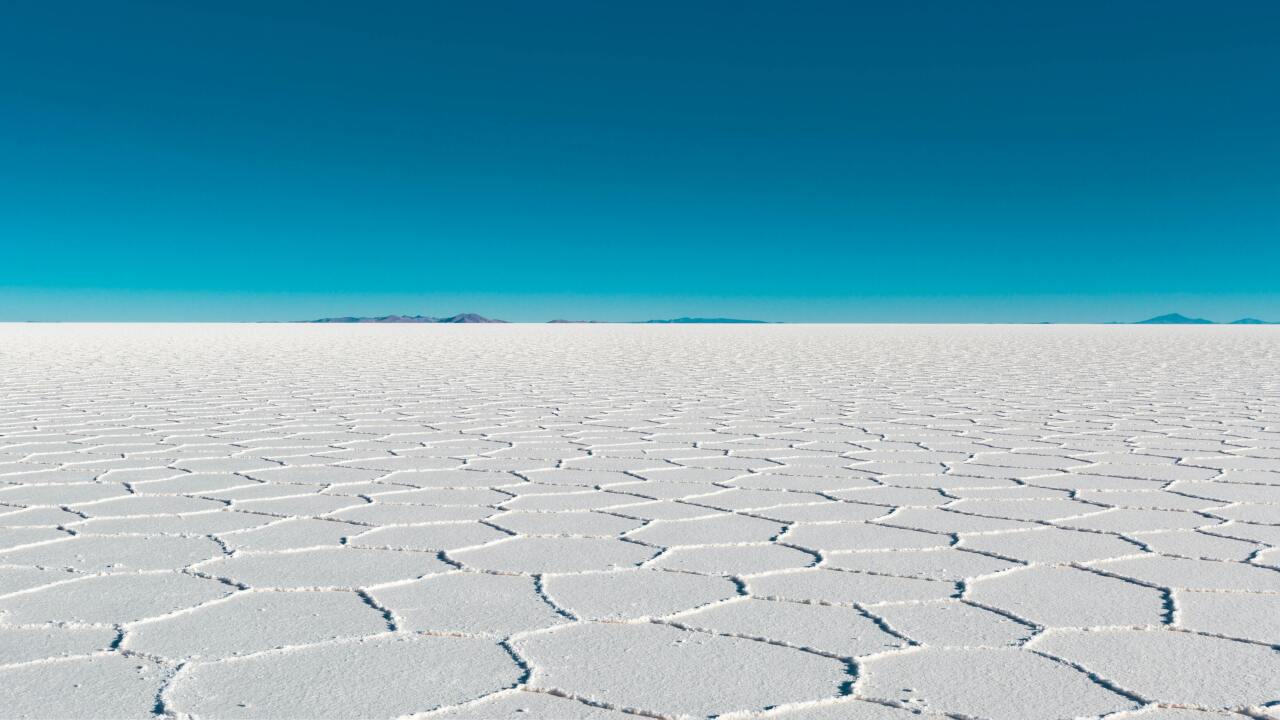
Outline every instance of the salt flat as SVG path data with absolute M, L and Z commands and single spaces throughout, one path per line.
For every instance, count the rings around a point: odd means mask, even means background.
M 4 325 L 0 327 L 0 709 L 2 717 L 309 717 L 574 718 L 671 717 L 884 718 L 1147 718 L 1274 717 L 1280 699 L 1280 328 L 1084 326 L 556 326 Z

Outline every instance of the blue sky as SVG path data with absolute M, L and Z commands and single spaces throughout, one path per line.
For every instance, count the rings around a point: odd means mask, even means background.
M 0 32 L 0 320 L 258 320 L 354 314 L 475 312 L 515 320 L 722 315 L 793 321 L 1097 321 L 1135 319 L 1174 310 L 1228 321 L 1247 314 L 1280 320 L 1280 4 L 1272 2 L 657 2 L 637 4 L 586 2 L 49 2 L 15 0 Z

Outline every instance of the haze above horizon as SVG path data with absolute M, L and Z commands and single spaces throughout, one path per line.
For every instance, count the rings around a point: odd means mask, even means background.
M 777 321 L 1105 322 L 1134 320 L 1177 310 L 1191 317 L 1280 319 L 1280 94 L 1273 89 L 1280 72 L 1280 5 L 1271 2 L 871 3 L 659 2 L 636 6 L 582 2 L 453 4 L 304 2 L 189 4 L 146 1 L 46 3 L 18 0 L 0 32 L 0 320 L 290 320 L 349 315 L 476 313 L 509 320 L 732 317 Z

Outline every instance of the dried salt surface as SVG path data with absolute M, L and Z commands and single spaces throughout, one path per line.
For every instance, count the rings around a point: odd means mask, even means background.
M 443 719 L 454 720 L 527 720 L 531 718 L 554 718 L 561 720 L 634 720 L 635 715 L 584 703 L 576 700 L 547 693 L 516 690 L 491 695 L 473 703 L 441 709 L 424 716 L 433 720 Z
M 313 645 L 186 667 L 163 700 L 175 713 L 224 718 L 336 718 L 391 717 L 448 706 L 516 685 L 521 672 L 503 648 L 481 639 L 416 635 L 383 637 L 342 643 Z M 453 672 L 460 664 L 466 666 L 466 672 Z M 360 672 L 365 668 L 375 668 L 373 673 Z
M 869 696 L 894 698 L 909 706 L 997 720 L 1019 720 L 1028 716 L 1069 718 L 1094 716 L 1137 707 L 1140 703 L 1112 691 L 1071 667 L 1020 648 L 926 648 L 869 660 L 866 664 L 867 677 L 859 689 Z
M 240 592 L 223 600 L 157 619 L 132 624 L 127 627 L 124 647 L 147 655 L 178 659 L 190 657 L 215 658 L 247 654 L 288 646 L 304 645 L 345 637 L 357 637 L 386 631 L 387 623 L 382 614 L 351 592 L 318 591 L 314 592 Z
M 7 718 L 145 718 L 154 716 L 155 698 L 170 674 L 166 668 L 151 660 L 114 654 L 94 655 L 0 667 L 0 687 L 6 688 L 3 694 L 3 715 Z
M 1280 691 L 1280 659 L 1275 648 L 1185 632 L 1161 630 L 1122 630 L 1082 632 L 1060 631 L 1040 636 L 1031 645 L 1034 649 L 1087 667 L 1142 696 L 1156 696 L 1167 702 L 1211 708 L 1230 709 L 1273 702 Z M 1145 660 L 1139 664 L 1133 661 L 1135 651 Z
M 227 326 L 0 326 L 0 706 L 3 717 L 295 717 L 598 718 L 635 717 L 1204 719 L 1280 716 L 1280 331 L 1270 328 L 1043 327 Z
M 533 688 L 552 690 L 626 709 L 645 708 L 668 715 L 713 716 L 735 711 L 759 711 L 785 703 L 838 694 L 850 677 L 848 666 L 842 661 L 772 644 L 712 633 L 692 632 L 658 624 L 583 623 L 519 639 L 514 647 L 534 667 L 529 682 Z

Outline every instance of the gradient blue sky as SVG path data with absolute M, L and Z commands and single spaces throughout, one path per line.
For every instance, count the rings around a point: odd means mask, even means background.
M 1280 5 L 1273 1 L 977 2 L 389 2 L 9 0 L 0 29 L 0 320 L 253 320 L 352 314 L 477 312 L 513 320 L 721 315 L 792 321 L 1097 321 L 1134 319 L 1174 310 L 1227 321 L 1246 314 L 1280 320 Z

